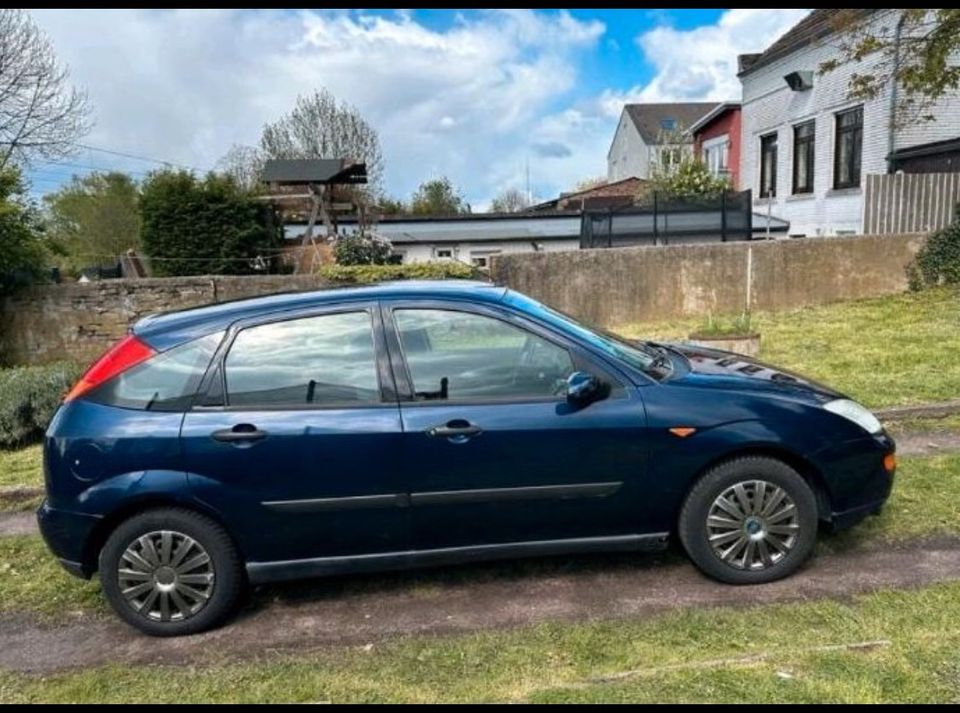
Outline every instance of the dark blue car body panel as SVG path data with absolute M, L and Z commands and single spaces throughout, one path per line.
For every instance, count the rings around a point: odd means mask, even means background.
M 373 317 L 381 392 L 379 404 L 342 408 L 249 409 L 195 405 L 180 412 L 157 412 L 103 405 L 81 398 L 62 405 L 49 427 L 44 448 L 48 498 L 38 515 L 46 542 L 71 572 L 87 576 L 96 570 L 99 548 L 112 526 L 133 512 L 164 503 L 193 508 L 220 521 L 237 541 L 252 581 L 523 554 L 662 547 L 675 527 L 682 501 L 696 477 L 717 462 L 748 453 L 768 453 L 791 463 L 817 489 L 821 519 L 843 528 L 880 508 L 890 491 L 891 477 L 882 460 L 895 446 L 885 433 L 871 435 L 852 422 L 823 409 L 821 404 L 840 395 L 824 386 L 732 354 L 671 345 L 673 372 L 660 381 L 615 358 L 582 330 L 568 328 L 560 316 L 530 299 L 487 284 L 430 282 L 282 295 L 222 304 L 147 318 L 132 328 L 137 337 L 161 352 L 210 334 L 226 334 L 199 390 L 206 388 L 234 334 L 244 326 L 344 308 L 369 310 Z M 394 306 L 442 307 L 495 316 L 566 347 L 581 366 L 610 384 L 609 396 L 578 410 L 560 398 L 502 402 L 417 401 L 412 397 L 391 315 Z M 236 444 L 212 440 L 211 432 L 251 423 L 270 435 L 259 442 Z M 459 420 L 477 424 L 483 432 L 467 439 L 427 437 L 430 427 Z M 698 429 L 691 437 L 679 438 L 668 430 L 680 426 Z

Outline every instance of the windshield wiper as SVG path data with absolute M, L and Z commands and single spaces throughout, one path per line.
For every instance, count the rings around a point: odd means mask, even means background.
M 650 341 L 644 341 L 643 345 L 654 352 L 654 356 L 650 366 L 651 369 L 662 369 L 666 375 L 673 371 L 673 362 L 669 355 L 668 351 L 665 347 Z

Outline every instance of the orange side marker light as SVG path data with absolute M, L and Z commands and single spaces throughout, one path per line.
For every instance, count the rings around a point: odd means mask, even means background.
M 695 433 L 697 429 L 692 427 L 674 427 L 669 429 L 668 429 L 670 433 L 676 436 L 681 438 L 685 438 Z
M 896 457 L 894 453 L 889 453 L 884 456 L 883 463 L 884 469 L 888 472 L 893 472 L 896 468 L 897 463 L 896 461 Z

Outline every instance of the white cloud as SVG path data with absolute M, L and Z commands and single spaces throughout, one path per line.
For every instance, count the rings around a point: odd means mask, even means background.
M 547 15 L 526 11 L 486 11 L 459 18 L 446 31 L 420 26 L 410 14 L 368 15 L 338 11 L 216 11 L 35 11 L 38 23 L 50 34 L 60 57 L 70 65 L 74 80 L 87 88 L 96 107 L 96 128 L 86 142 L 202 168 L 210 168 L 232 143 L 256 144 L 262 126 L 290 108 L 296 95 L 324 85 L 339 98 L 354 104 L 381 134 L 390 192 L 407 196 L 424 177 L 447 174 L 477 202 L 495 191 L 488 181 L 499 161 L 515 162 L 526 150 L 532 127 L 576 86 L 578 59 L 593 48 L 605 30 L 601 23 L 580 21 L 563 12 Z
M 563 12 L 546 14 L 521 10 L 460 13 L 445 30 L 425 27 L 409 11 L 373 15 L 344 11 L 237 11 L 233 10 L 125 11 L 33 11 L 39 23 L 51 36 L 59 56 L 70 65 L 75 82 L 86 87 L 96 108 L 96 128 L 86 143 L 207 169 L 234 143 L 256 144 L 263 125 L 290 109 L 296 96 L 322 86 L 357 107 L 381 134 L 388 192 L 406 198 L 423 179 L 447 174 L 477 208 L 503 189 L 525 187 L 527 164 L 535 193 L 546 199 L 583 178 L 604 173 L 606 154 L 623 102 L 732 98 L 739 96 L 735 55 L 762 49 L 804 15 L 798 10 L 730 10 L 714 25 L 684 31 L 661 25 L 637 37 L 637 44 L 656 73 L 651 81 L 628 88 L 603 88 L 603 78 L 580 76 L 580 61 L 604 40 L 602 23 L 581 21 Z M 631 53 L 623 46 L 619 54 L 626 63 Z M 127 166 L 143 171 L 151 166 L 133 163 Z
M 682 31 L 668 26 L 660 26 L 640 35 L 636 40 L 645 57 L 655 68 L 655 77 L 644 86 L 637 86 L 622 95 L 627 101 L 670 101 L 725 100 L 739 97 L 741 88 L 737 75 L 737 54 L 762 51 L 809 12 L 796 9 L 732 9 L 724 13 L 717 24 Z M 607 97 L 608 101 L 615 99 L 612 94 Z

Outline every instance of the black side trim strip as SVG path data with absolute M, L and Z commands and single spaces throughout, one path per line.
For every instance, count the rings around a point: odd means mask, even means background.
M 661 551 L 667 546 L 668 532 L 659 533 L 494 544 L 416 551 L 418 550 L 271 562 L 249 562 L 246 566 L 249 582 L 253 584 L 362 571 L 380 571 L 498 559 L 578 553 L 616 551 Z
M 413 506 L 447 504 L 464 504 L 484 502 L 549 499 L 600 498 L 609 496 L 617 492 L 622 487 L 622 482 L 606 482 L 565 485 L 554 485 L 508 488 L 494 488 L 414 493 L 410 496 Z
M 301 513 L 374 508 L 404 507 L 409 506 L 409 497 L 405 494 L 385 494 L 377 495 L 282 501 L 271 501 L 261 503 L 268 509 L 281 512 Z

